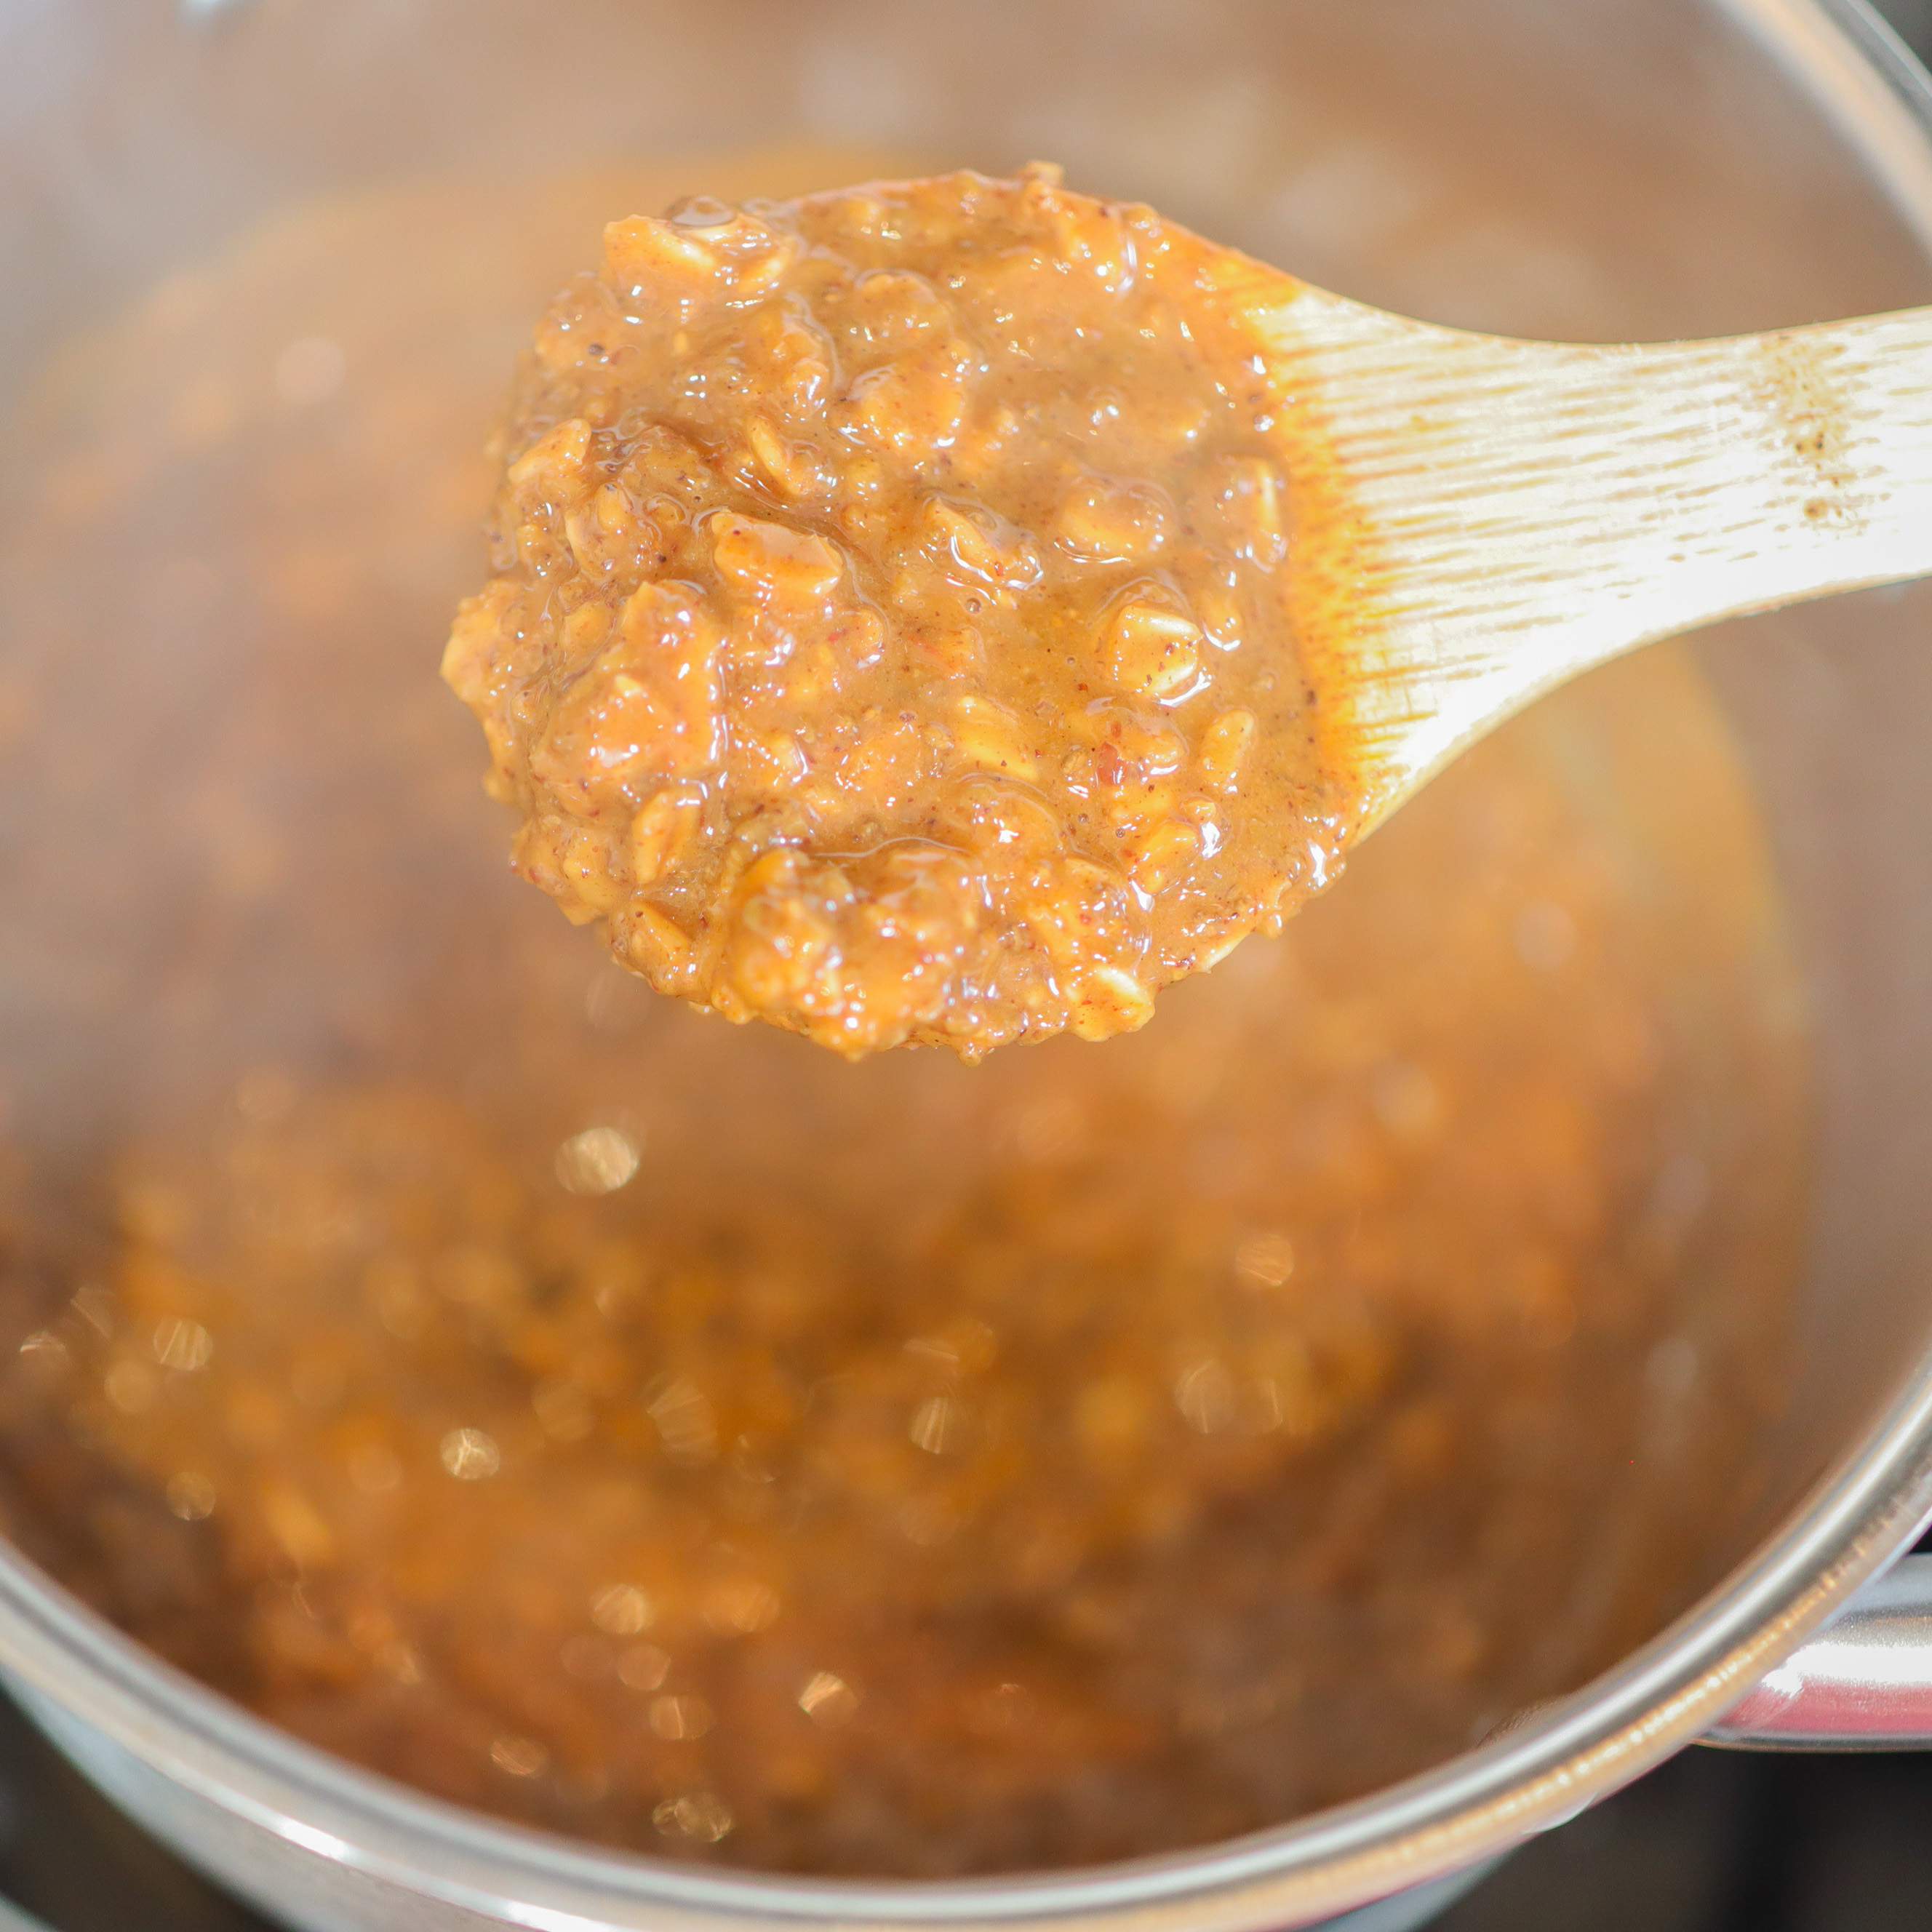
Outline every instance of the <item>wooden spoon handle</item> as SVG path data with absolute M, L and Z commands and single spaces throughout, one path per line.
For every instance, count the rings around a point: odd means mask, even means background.
M 1386 809 L 1473 737 L 1556 682 L 1644 642 L 1731 615 L 1932 572 L 1932 308 L 1736 338 L 1643 346 L 1581 346 L 1518 341 L 1428 328 L 1308 288 L 1262 318 L 1282 379 L 1324 413 L 1336 472 L 1360 518 L 1360 629 L 1350 646 L 1368 679 L 1362 721 L 1385 770 Z

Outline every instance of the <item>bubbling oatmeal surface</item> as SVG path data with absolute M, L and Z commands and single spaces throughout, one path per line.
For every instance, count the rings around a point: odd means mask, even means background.
M 514 395 L 492 533 L 496 578 L 459 613 L 444 670 L 488 734 L 493 793 L 522 812 L 516 864 L 659 990 L 790 1028 L 854 1057 L 908 1041 L 948 1044 L 965 1057 L 1065 1030 L 1095 1040 L 1144 1024 L 1156 990 L 1280 919 L 1331 876 L 1354 820 L 1346 730 L 1298 663 L 1285 584 L 1291 496 L 1276 395 L 1240 311 L 1250 266 L 1154 214 L 1066 191 L 1043 166 L 1004 182 L 968 172 L 735 207 L 705 197 L 610 225 L 601 273 L 578 278 L 540 322 Z

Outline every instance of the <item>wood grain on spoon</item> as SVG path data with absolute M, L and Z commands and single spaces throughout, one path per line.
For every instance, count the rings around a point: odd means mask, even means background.
M 1442 328 L 1379 311 L 1257 267 L 1255 320 L 1291 393 L 1302 400 L 1300 473 L 1322 479 L 1291 568 L 1306 651 L 1318 652 L 1324 677 L 1349 689 L 1358 732 L 1365 831 L 1466 746 L 1544 691 L 1628 650 L 1713 621 L 1932 571 L 1932 309 L 1736 338 L 1657 344 L 1574 345 L 1512 340 Z
M 1204 242 L 1145 208 L 1075 195 L 1042 167 L 1006 182 L 964 173 L 734 208 L 706 201 L 611 224 L 602 272 L 578 278 L 541 321 L 512 400 L 488 586 L 458 612 L 444 673 L 485 725 L 494 793 L 520 812 L 516 864 L 662 992 L 796 1030 L 852 1056 L 911 1040 L 966 1054 L 1066 1029 L 1096 1040 L 1144 1023 L 1156 990 L 1280 920 L 1332 878 L 1345 850 L 1463 746 L 1556 682 L 1648 640 L 1724 616 L 1932 567 L 1932 321 L 1917 314 L 1729 342 L 1610 348 L 1513 342 L 1436 328 L 1363 308 Z

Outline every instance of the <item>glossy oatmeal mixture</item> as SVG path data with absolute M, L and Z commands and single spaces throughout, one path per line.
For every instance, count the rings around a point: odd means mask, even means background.
M 1276 394 L 1242 312 L 1252 266 L 1154 214 L 1069 192 L 1042 166 L 1006 182 L 968 172 L 734 207 L 706 196 L 610 225 L 600 272 L 573 280 L 539 322 L 514 394 L 491 532 L 495 578 L 459 612 L 443 670 L 485 725 L 493 794 L 520 809 L 516 864 L 578 922 L 601 921 L 616 956 L 662 991 L 791 1028 L 853 1057 L 909 1040 L 948 1044 L 964 1056 L 1067 1029 L 1096 1040 L 1144 1024 L 1156 987 L 1214 962 L 1327 882 L 1355 818 L 1345 717 L 1331 717 L 1298 662 L 1286 588 L 1291 502 Z
M 502 190 L 433 183 L 317 208 L 166 288 L 50 374 L 12 448 L 0 566 L 6 799 L 32 801 L 38 839 L 10 868 L 0 1262 L 0 1506 L 9 1534 L 128 1632 L 278 1724 L 358 1762 L 501 1816 L 662 1855 L 815 1873 L 934 1875 L 1059 1864 L 1160 1851 L 1282 1820 L 1441 1760 L 1646 1637 L 1728 1565 L 1756 1478 L 1751 1444 L 1781 1401 L 1785 1306 L 1802 1189 L 1802 1058 L 1792 975 L 1748 793 L 1697 676 L 1667 650 L 1604 673 L 1517 720 L 1376 835 L 1339 890 L 1163 998 L 1153 1024 L 1098 1051 L 1066 1039 L 971 1067 L 934 1052 L 844 1063 L 776 1029 L 725 1027 L 599 958 L 507 872 L 476 793 L 473 728 L 434 680 L 436 654 L 494 483 L 484 446 L 505 357 L 614 206 L 663 206 L 697 183 L 659 173 Z M 706 165 L 720 192 L 780 194 L 881 170 L 873 157 Z M 1198 600 L 1199 711 L 1096 693 L 1163 731 L 1208 721 L 1228 675 Z

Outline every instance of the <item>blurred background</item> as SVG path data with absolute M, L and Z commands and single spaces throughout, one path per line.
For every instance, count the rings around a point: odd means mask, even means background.
M 1881 0 L 1878 8 L 1923 58 L 1932 58 L 1932 0 Z
M 1522 1849 L 1438 1922 L 1438 1932 L 1924 1932 L 1932 1925 L 1932 1754 L 1825 1756 L 1744 1754 L 1692 1748 L 1618 1796 Z M 270 1932 L 265 1922 L 214 1892 L 116 1814 L 0 1699 L 0 1892 L 55 1932 Z M 1881 0 L 1879 8 L 1922 58 L 1932 62 L 1932 0 Z

